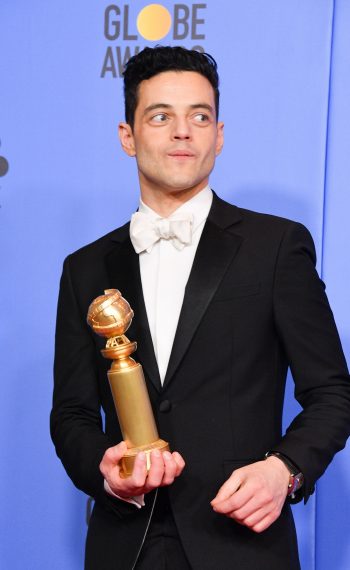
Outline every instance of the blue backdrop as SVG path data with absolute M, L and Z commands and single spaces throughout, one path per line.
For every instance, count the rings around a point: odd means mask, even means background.
M 122 86 L 119 72 L 125 58 L 144 46 L 160 43 L 205 49 L 218 60 L 222 94 L 221 117 L 226 123 L 226 144 L 210 182 L 220 196 L 239 205 L 296 219 L 308 225 L 316 242 L 319 270 L 326 282 L 346 354 L 350 351 L 349 293 L 350 265 L 348 250 L 350 239 L 348 182 L 350 177 L 349 144 L 350 140 L 350 2 L 346 0 L 208 0 L 204 3 L 162 1 L 161 8 L 140 0 L 110 4 L 104 0 L 47 2 L 37 0 L 2 0 L 0 7 L 0 143 L 1 383 L 0 416 L 1 449 L 0 464 L 0 568 L 12 570 L 77 570 L 83 567 L 86 498 L 72 486 L 54 453 L 48 432 L 48 416 L 51 403 L 54 324 L 59 277 L 64 256 L 128 220 L 139 199 L 135 163 L 122 154 L 117 138 L 117 124 L 123 115 Z M 350 569 L 349 511 L 350 507 L 350 457 L 347 449 L 336 457 L 307 506 L 295 506 L 303 570 Z M 296 413 L 289 384 L 285 423 Z

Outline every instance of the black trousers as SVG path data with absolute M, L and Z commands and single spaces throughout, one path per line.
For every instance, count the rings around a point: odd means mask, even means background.
M 156 503 L 151 521 L 146 538 L 136 565 L 134 570 L 192 570 L 184 552 L 172 513 L 170 504 L 166 488 L 159 488 Z

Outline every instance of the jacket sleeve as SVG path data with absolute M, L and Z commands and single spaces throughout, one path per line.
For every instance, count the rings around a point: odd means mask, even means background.
M 70 268 L 70 256 L 65 261 L 60 286 L 57 315 L 55 347 L 53 406 L 50 419 L 51 434 L 57 453 L 73 483 L 81 490 L 92 497 L 106 508 L 120 515 L 136 508 L 115 498 L 105 492 L 103 476 L 98 468 L 106 449 L 113 445 L 103 431 L 98 383 L 97 359 L 96 346 L 82 310 L 76 298 Z
M 347 367 L 333 316 L 325 292 L 325 288 L 315 269 L 316 258 L 314 245 L 311 236 L 304 226 L 292 223 L 288 228 L 281 243 L 275 271 L 274 288 L 274 312 L 276 326 L 288 360 L 295 384 L 295 397 L 304 410 L 293 420 L 281 442 L 274 446 L 274 450 L 284 454 L 301 469 L 305 478 L 305 483 L 299 494 L 306 500 L 313 491 L 315 482 L 323 473 L 335 453 L 344 447 L 350 432 L 350 385 Z

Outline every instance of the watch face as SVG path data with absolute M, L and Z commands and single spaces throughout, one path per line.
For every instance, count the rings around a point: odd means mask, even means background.
M 288 495 L 292 495 L 302 487 L 304 480 L 303 474 L 301 473 L 297 473 L 299 474 L 291 474 L 290 476 L 290 480 L 288 492 Z
M 296 475 L 297 483 L 297 490 L 301 488 L 304 482 L 304 477 L 302 473 L 300 473 Z

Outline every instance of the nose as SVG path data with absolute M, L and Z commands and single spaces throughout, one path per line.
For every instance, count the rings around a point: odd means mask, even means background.
M 187 140 L 191 138 L 191 130 L 190 125 L 187 119 L 185 118 L 179 118 L 179 117 L 174 120 L 173 125 L 172 138 L 175 140 Z

